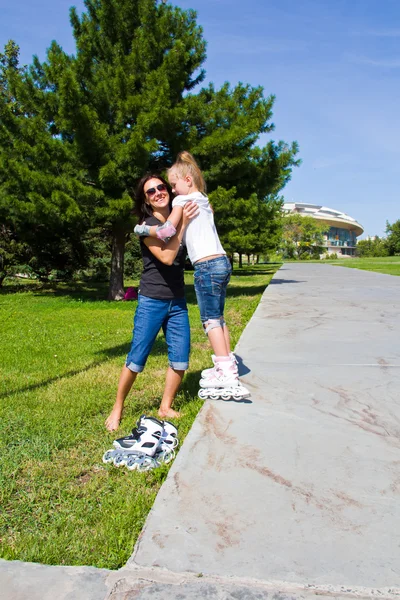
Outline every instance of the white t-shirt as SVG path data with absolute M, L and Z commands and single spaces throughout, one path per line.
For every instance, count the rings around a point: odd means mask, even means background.
M 196 192 L 186 195 L 178 195 L 173 199 L 172 206 L 183 206 L 190 201 L 195 201 L 198 205 L 200 210 L 198 216 L 193 219 L 187 227 L 184 236 L 184 242 L 186 245 L 189 258 L 192 264 L 199 260 L 208 256 L 219 254 L 226 254 L 220 242 L 214 221 L 214 216 L 207 196 L 200 192 Z

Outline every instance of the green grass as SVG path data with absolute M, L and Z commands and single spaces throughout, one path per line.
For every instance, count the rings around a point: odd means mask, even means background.
M 325 261 L 338 266 L 345 266 L 345 267 L 371 271 L 386 274 L 400 276 L 400 256 L 395 256 L 393 257 L 381 257 L 371 258 L 367 257 L 363 258 L 339 259 L 332 261 Z
M 0 545 L 2 558 L 53 564 L 86 565 L 116 569 L 126 563 L 169 467 L 165 466 L 147 473 L 132 472 L 102 464 L 102 456 L 117 435 L 106 432 L 104 422 L 113 404 L 120 371 L 130 344 L 132 320 L 136 302 L 110 303 L 104 300 L 106 287 L 82 284 L 49 286 L 23 282 L 7 284 L 0 294 L 1 345 L 0 350 Z M 192 335 L 191 365 L 174 405 L 184 415 L 177 423 L 181 442 L 189 430 L 202 404 L 197 395 L 200 370 L 210 365 L 210 349 L 201 327 L 193 289 L 192 273 L 186 273 L 187 293 Z M 139 376 L 127 402 L 118 436 L 129 433 L 141 413 L 156 415 L 162 394 L 167 358 L 164 337 L 158 336 L 144 373 Z M 261 265 L 253 269 L 236 269 L 232 277 L 227 300 L 226 315 L 234 345 L 258 304 L 261 295 L 278 265 Z
M 287 262 L 296 262 L 300 264 L 314 262 L 321 264 L 328 264 L 336 266 L 372 271 L 391 275 L 400 276 L 400 256 L 396 256 L 392 257 L 380 257 L 372 258 L 368 257 L 362 258 L 354 258 L 330 260 L 302 261 L 284 261 Z

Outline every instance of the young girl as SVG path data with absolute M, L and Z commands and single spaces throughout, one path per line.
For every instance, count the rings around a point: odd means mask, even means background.
M 223 388 L 240 386 L 236 359 L 230 351 L 230 340 L 229 331 L 224 319 L 224 309 L 226 293 L 232 270 L 230 263 L 220 242 L 214 222 L 213 212 L 206 194 L 206 185 L 200 169 L 192 155 L 187 152 L 181 152 L 173 166 L 168 170 L 168 179 L 175 197 L 172 204 L 172 209 L 167 222 L 160 226 L 136 226 L 134 231 L 139 235 L 151 236 L 166 241 L 173 236 L 182 216 L 183 208 L 188 201 L 195 201 L 199 208 L 199 214 L 191 222 L 185 231 L 185 241 L 189 257 L 194 267 L 194 284 L 202 323 L 214 352 L 213 360 L 214 368 L 203 371 L 200 386 L 207 388 Z

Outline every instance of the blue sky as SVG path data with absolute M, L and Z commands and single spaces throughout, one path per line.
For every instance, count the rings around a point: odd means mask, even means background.
M 226 81 L 234 85 L 239 81 L 264 88 L 265 95 L 276 94 L 273 120 L 276 130 L 270 135 L 274 140 L 298 141 L 303 164 L 293 172 L 292 180 L 283 191 L 286 200 L 320 204 L 343 211 L 355 218 L 365 227 L 365 235 L 384 235 L 387 220 L 392 223 L 400 219 L 399 167 L 400 163 L 400 120 L 398 115 L 400 102 L 400 2 L 396 0 L 231 0 L 177 0 L 173 3 L 185 9 L 194 8 L 208 44 L 206 61 L 207 81 L 213 81 L 217 87 Z M 68 53 L 75 52 L 67 11 L 73 3 L 80 11 L 83 1 L 45 0 L 11 2 L 1 0 L 0 47 L 11 37 L 21 46 L 21 62 L 29 63 L 34 53 L 42 59 L 52 39 L 56 39 Z

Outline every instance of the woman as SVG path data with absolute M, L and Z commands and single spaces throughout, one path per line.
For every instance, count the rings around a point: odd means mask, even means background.
M 184 232 L 190 220 L 198 214 L 198 208 L 195 202 L 186 206 L 175 236 L 166 244 L 160 240 L 149 237 L 140 240 L 144 268 L 140 282 L 138 303 L 134 319 L 134 327 L 131 348 L 121 373 L 115 402 L 112 411 L 104 423 L 109 431 L 117 430 L 120 422 L 125 400 L 137 376 L 143 369 L 159 330 L 163 329 L 168 348 L 169 365 L 167 370 L 164 391 L 158 415 L 163 418 L 172 418 L 181 416 L 171 408 L 189 361 L 190 337 L 188 314 L 184 293 L 184 264 L 186 253 L 182 246 Z M 170 185 L 159 175 L 146 175 L 139 182 L 135 199 L 135 209 L 140 221 L 152 225 L 165 223 L 171 210 L 172 195 Z

